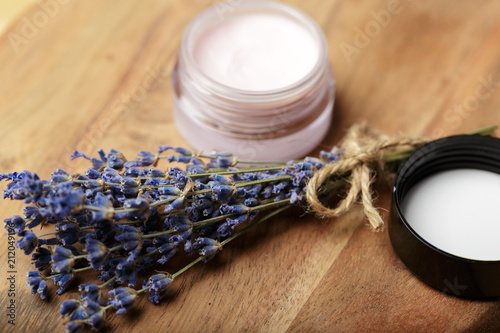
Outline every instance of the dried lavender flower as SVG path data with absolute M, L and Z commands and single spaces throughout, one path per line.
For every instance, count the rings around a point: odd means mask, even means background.
M 28 254 L 33 252 L 32 261 L 35 268 L 40 271 L 51 268 L 52 275 L 44 277 L 37 272 L 31 272 L 28 281 L 31 291 L 45 298 L 48 291 L 47 281 L 51 280 L 58 287 L 57 294 L 62 294 L 70 287 L 74 277 L 84 270 L 97 270 L 103 285 L 84 282 L 79 285 L 80 299 L 67 301 L 62 304 L 60 314 L 68 317 L 66 331 L 77 332 L 88 326 L 98 330 L 102 325 L 106 311 L 113 308 L 119 315 L 129 310 L 141 293 L 147 292 L 149 300 L 156 304 L 166 295 L 175 277 L 199 262 L 211 260 L 229 242 L 253 226 L 261 211 L 279 209 L 300 203 L 305 193 L 305 184 L 314 171 L 333 159 L 332 152 L 319 159 L 308 158 L 300 162 L 295 161 L 279 167 L 239 167 L 237 158 L 228 153 L 214 153 L 210 155 L 193 154 L 190 150 L 181 147 L 161 146 L 158 154 L 142 150 L 136 159 L 128 160 L 118 150 L 100 151 L 97 159 L 75 151 L 71 158 L 85 158 L 93 164 L 82 174 L 72 174 L 57 168 L 47 181 L 28 171 L 0 175 L 0 179 L 10 180 L 4 193 L 5 198 L 25 201 L 24 217 L 16 216 L 4 220 L 4 225 L 20 237 L 16 244 Z M 171 259 L 181 251 L 198 257 L 174 274 L 156 273 L 143 282 L 142 289 L 135 290 L 139 272 L 150 272 L 152 267 L 169 264 Z M 39 235 L 32 229 L 41 224 L 55 224 L 55 231 Z M 101 289 L 109 284 L 118 285 L 110 291 L 106 306 L 100 306 L 103 295 Z M 161 161 L 186 164 L 183 170 L 176 165 L 164 170 L 155 166 Z M 170 150 L 172 155 L 162 155 Z

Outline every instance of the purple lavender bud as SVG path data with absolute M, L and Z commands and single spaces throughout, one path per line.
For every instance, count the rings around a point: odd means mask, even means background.
M 165 252 L 164 253 L 157 261 L 158 263 L 162 265 L 164 264 L 173 257 L 174 254 L 175 256 L 176 250 L 174 247 L 172 250 Z
M 186 165 L 186 167 L 185 168 L 188 174 L 199 174 L 207 172 L 203 166 L 204 165 Z
M 201 198 L 192 203 L 191 207 L 193 210 L 193 214 L 196 214 L 201 211 L 203 216 L 209 216 L 213 211 L 214 210 L 213 203 L 209 200 L 205 198 Z
M 141 171 L 142 170 L 136 167 L 128 167 L 130 168 L 126 168 L 124 172 L 124 176 L 129 177 L 136 178 L 134 177 L 139 177 L 139 175 Z
M 97 170 L 100 170 L 104 165 L 103 161 L 95 158 L 93 157 L 92 156 L 90 160 L 92 164 L 92 167 Z
M 43 218 L 39 212 L 39 211 L 38 207 L 32 206 L 28 206 L 24 207 L 23 212 L 24 219 L 32 221 L 27 224 L 27 227 L 31 229 L 39 225 L 43 220 Z
M 73 278 L 73 274 L 72 273 L 68 273 L 66 274 L 60 275 L 52 279 L 53 281 L 59 288 L 56 292 L 59 295 L 63 294 L 65 292 Z
M 223 185 L 232 185 L 232 181 L 228 178 L 222 175 L 214 173 L 213 172 L 210 176 L 210 178 L 214 180 L 217 183 Z
M 157 155 L 147 151 L 140 151 L 138 155 L 140 156 L 136 159 L 132 161 L 128 161 L 124 163 L 125 168 L 136 167 L 144 167 L 152 165 L 155 165 L 158 159 Z
M 272 194 L 273 187 L 274 186 L 270 185 L 268 186 L 262 190 L 261 195 L 262 197 L 266 199 L 270 197 Z
M 111 148 L 110 152 L 106 155 L 107 166 L 113 169 L 118 170 L 122 169 L 126 160 L 122 153 L 119 152 Z
M 147 176 L 153 178 L 161 178 L 165 177 L 165 172 L 159 169 L 158 169 L 153 168 L 149 169 Z
M 192 230 L 193 226 L 192 222 L 187 218 L 182 216 L 176 215 L 168 215 L 165 220 L 164 223 L 165 227 L 167 230 L 171 230 L 175 232 L 183 232 L 187 230 Z
M 217 229 L 216 235 L 220 238 L 224 238 L 230 235 L 235 228 L 242 223 L 248 221 L 252 221 L 258 213 L 258 211 L 255 211 L 248 214 L 241 215 L 235 218 L 227 218 L 225 222 L 219 225 Z
M 248 198 L 244 200 L 243 204 L 248 207 L 253 207 L 258 205 L 259 204 L 259 200 L 256 198 L 251 197 L 253 198 Z
M 193 249 L 192 245 L 191 240 L 187 240 L 184 245 L 184 250 L 188 255 L 192 254 L 193 250 Z
M 130 287 L 134 287 L 136 282 L 137 277 L 137 273 L 134 264 L 122 258 L 118 258 L 120 259 L 115 259 L 116 263 L 116 267 L 115 274 L 117 278 L 117 283 L 118 281 L 120 284 L 124 284 L 128 279 L 128 286 Z
M 311 163 L 304 162 L 294 163 L 293 167 L 295 170 L 296 171 L 311 170 L 313 166 Z
M 117 234 L 114 239 L 122 243 L 123 247 L 126 251 L 131 251 L 135 249 L 139 246 L 141 246 L 142 240 L 142 238 L 139 232 L 135 231 L 133 232 Z
M 158 154 L 160 154 L 168 150 L 174 149 L 173 148 L 173 147 L 169 145 L 160 145 L 159 147 Z
M 308 180 L 313 176 L 313 172 L 310 170 L 306 170 L 295 173 L 293 180 L 293 185 L 296 186 L 300 186 L 305 185 Z
M 341 155 L 342 155 L 342 150 L 337 147 L 333 147 L 331 151 L 329 152 L 324 151 L 320 151 L 320 156 L 322 159 L 329 160 L 329 162 L 334 162 L 339 160 Z
M 68 273 L 72 270 L 75 261 L 73 253 L 69 249 L 59 246 L 53 248 L 53 253 L 51 257 L 52 273 Z
M 64 175 L 68 176 L 69 174 L 65 171 L 62 169 L 59 168 L 55 169 L 51 175 Z
M 166 234 L 158 236 L 157 236 L 152 239 L 152 244 L 157 247 L 167 242 L 169 242 L 170 235 Z M 144 241 L 148 241 L 150 239 L 147 239 Z M 153 233 L 156 233 L 154 230 Z
M 160 300 L 166 295 L 171 284 L 174 279 L 169 275 L 163 274 L 159 273 L 161 274 L 156 274 L 150 277 L 147 282 L 145 281 L 143 285 L 143 289 L 149 287 L 149 291 L 150 295 L 149 295 L 148 299 L 155 304 L 159 304 Z
M 71 299 L 66 301 L 61 304 L 59 314 L 63 317 L 67 315 L 69 316 L 71 314 L 79 307 L 81 306 L 81 302 L 75 299 Z
M 245 213 L 244 215 L 240 215 L 235 218 L 227 218 L 226 221 L 231 224 L 232 228 L 233 229 L 240 224 L 246 221 L 247 221 L 248 216 Z
M 254 198 L 258 197 L 259 194 L 262 188 L 262 184 L 256 184 L 249 189 L 245 189 L 245 198 L 249 198 L 254 197 Z
M 220 185 L 212 183 L 211 186 L 211 190 L 217 201 L 226 201 L 230 198 L 233 191 L 233 187 L 230 185 Z
M 34 250 L 37 245 L 37 236 L 32 232 L 27 230 L 23 230 L 25 231 L 21 231 L 18 235 L 22 238 L 16 242 L 16 247 L 24 251 L 25 255 L 29 255 Z
M 320 159 L 312 157 L 306 157 L 304 160 L 304 162 L 310 163 L 312 165 L 317 169 L 319 169 L 323 167 L 323 163 Z
M 109 291 L 108 294 L 114 297 L 109 299 L 107 304 L 117 308 L 116 315 L 120 315 L 124 313 L 131 308 L 137 296 L 137 291 L 134 289 L 126 287 L 120 287 Z
M 87 283 L 83 284 L 79 284 L 78 289 L 80 292 L 83 292 L 80 298 L 83 301 L 91 301 L 100 303 L 101 299 L 101 293 L 99 288 L 96 284 L 92 283 Z
M 121 177 L 120 184 L 120 189 L 123 194 L 127 197 L 136 196 L 139 191 L 140 190 L 139 185 L 134 179 L 126 177 Z
M 200 166 L 204 166 L 204 162 L 201 159 L 193 157 L 191 159 L 191 163 L 194 165 Z
M 121 186 L 126 188 L 127 187 L 135 188 L 139 186 L 141 184 L 138 184 L 136 180 L 132 178 L 128 177 L 121 177 L 120 182 Z
M 273 201 L 275 202 L 283 200 L 286 198 L 286 194 L 283 192 L 282 192 L 277 196 L 275 197 Z
M 131 199 L 126 199 L 123 203 L 123 208 L 127 210 L 132 210 L 131 212 L 125 213 L 125 217 L 129 218 L 130 220 L 135 219 L 140 221 L 144 221 L 148 218 L 150 210 L 150 204 L 148 200 L 143 196 L 138 196 L 137 198 Z M 118 219 L 117 216 L 119 214 L 115 214 L 115 219 Z
M 82 323 L 86 324 L 90 326 L 92 330 L 97 330 L 101 329 L 104 323 L 104 319 L 103 317 L 105 312 L 98 302 L 91 301 L 86 299 L 81 302 L 81 312 L 77 314 L 73 314 L 70 319 L 75 323 L 81 325 Z M 66 330 L 68 330 L 69 323 L 66 327 Z M 76 329 L 79 330 L 78 326 Z
M 174 147 L 173 150 L 178 153 L 182 155 L 190 156 L 194 154 L 188 149 L 181 147 Z
M 200 256 L 204 256 L 204 257 L 203 261 L 206 262 L 212 259 L 221 249 L 222 251 L 222 246 L 216 239 L 198 237 L 195 241 L 193 245 L 194 248 L 199 250 L 198 251 Z
M 246 214 L 249 210 L 249 208 L 244 205 L 230 205 L 231 209 L 230 212 L 233 214 Z M 247 198 L 246 200 L 248 200 Z
M 164 210 L 164 213 L 169 213 L 179 208 L 180 208 L 184 201 L 184 197 L 179 197 L 166 206 Z
M 44 186 L 47 182 L 40 180 L 38 176 L 34 173 L 25 170 L 19 173 L 15 172 L 7 175 L 3 174 L 3 178 L 6 178 L 11 180 L 6 190 L 4 190 L 4 198 L 9 198 L 13 200 L 24 200 L 26 203 L 37 202 L 44 193 Z
M 63 231 L 70 232 L 78 229 L 78 226 L 71 222 L 67 221 L 61 221 L 56 224 L 55 230 L 58 231 Z
M 4 219 L 4 228 L 7 230 L 8 234 L 12 234 L 19 233 L 23 231 L 25 227 L 25 220 L 21 217 L 17 215 L 14 216 L 10 218 Z
M 106 195 L 101 192 L 97 192 L 95 196 L 94 200 L 89 200 L 85 205 L 96 207 L 97 209 L 91 211 L 91 223 L 94 227 L 102 221 L 112 219 L 114 210 L 111 202 Z
M 233 158 L 231 153 L 227 152 L 224 152 L 220 153 L 215 153 L 215 157 L 210 159 L 210 168 L 226 168 L 230 166 L 234 163 L 234 158 Z
M 153 242 L 158 250 L 159 253 L 163 254 L 162 256 L 157 262 L 161 264 L 165 264 L 176 252 L 176 250 L 175 246 L 170 239 L 171 237 L 168 235 L 164 235 L 156 237 L 155 237 Z
M 183 235 L 174 235 L 169 238 L 169 240 L 174 244 L 172 245 L 176 246 L 181 243 L 181 242 L 185 240 L 182 236 Z
M 87 259 L 89 262 L 92 268 L 97 270 L 101 269 L 107 259 L 108 254 L 109 250 L 106 245 L 95 239 L 86 239 L 86 245 L 84 249 L 85 252 L 88 253 Z
M 96 330 L 97 331 L 101 329 L 104 324 L 104 311 L 99 310 L 92 313 L 85 321 L 86 324 L 90 326 L 92 330 Z
M 149 209 L 149 201 L 142 197 L 138 197 L 133 199 L 129 199 L 125 201 L 123 207 L 126 209 L 136 209 L 139 211 L 143 211 Z
M 236 192 L 235 197 L 245 197 L 247 192 L 244 187 L 238 187 L 240 188 L 236 188 Z
M 229 221 L 225 221 L 227 222 L 222 223 L 218 226 L 216 234 L 218 238 L 224 238 L 230 236 L 232 233 L 232 223 Z
M 65 333 L 79 333 L 82 331 L 84 324 L 85 323 L 81 320 L 77 321 L 70 321 L 65 327 Z
M 107 160 L 105 152 L 104 153 L 103 149 L 99 148 L 97 151 L 101 160 L 105 163 L 107 162 Z
M 53 238 L 42 239 L 38 239 L 37 242 L 38 246 L 49 245 L 58 245 L 59 243 L 59 241 L 57 237 L 53 237 Z
M 70 244 L 73 244 L 78 241 L 79 237 L 79 228 L 74 223 L 66 221 L 61 221 L 56 224 L 57 237 L 60 243 L 64 245 Z
M 67 218 L 70 214 L 80 210 L 85 200 L 85 196 L 83 190 L 80 188 L 73 188 L 70 183 L 62 183 L 53 187 L 53 191 L 49 195 L 46 202 L 49 210 L 52 215 L 61 219 Z
M 183 192 L 176 187 L 172 186 L 164 186 L 166 187 L 161 187 L 157 189 L 158 194 L 168 196 L 179 196 Z
M 296 191 L 292 191 L 291 194 L 290 199 L 290 203 L 294 205 L 297 205 L 302 200 L 302 196 L 298 195 Z
M 51 174 L 50 179 L 51 184 L 56 184 L 66 182 L 69 180 L 69 176 L 68 173 L 61 169 L 57 169 Z
M 39 285 L 37 291 L 37 292 L 40 296 L 41 299 L 45 299 L 47 295 L 48 291 L 47 284 L 45 280 L 42 280 Z
M 81 158 L 80 157 L 84 158 L 88 160 L 90 160 L 90 157 L 89 157 L 83 153 L 81 152 L 79 152 L 75 150 L 75 152 L 74 150 L 71 156 L 71 160 L 73 160 L 77 158 Z
M 38 271 L 31 271 L 27 273 L 28 280 L 27 278 L 27 287 L 31 287 L 31 289 L 30 293 L 33 295 L 37 293 L 40 294 L 40 299 L 45 299 L 48 291 L 47 285 L 45 280 L 43 280 Z
M 241 180 L 246 181 L 252 181 L 258 179 L 259 179 L 259 175 L 256 173 L 244 173 L 239 176 Z M 267 174 L 266 177 L 262 177 L 264 178 L 268 178 Z
M 171 163 L 173 162 L 184 163 L 190 163 L 191 159 L 191 156 L 189 155 L 184 156 L 184 155 L 171 155 L 167 156 L 167 160 Z
M 289 184 L 289 182 L 285 180 L 286 181 L 281 181 L 277 184 L 273 185 L 273 188 L 272 193 L 274 194 L 278 194 L 286 188 Z
M 101 177 L 101 173 L 94 169 L 90 168 L 86 170 L 85 175 L 88 178 L 94 180 L 99 179 Z
M 46 268 L 50 266 L 51 256 L 51 252 L 47 249 L 43 247 L 37 247 L 35 252 L 32 255 L 32 262 L 36 268 L 40 271 L 42 271 L 46 269 Z
M 173 167 L 169 169 L 168 174 L 172 179 L 173 183 L 180 189 L 184 189 L 185 186 L 188 180 L 188 179 L 184 173 L 178 168 Z
M 115 179 L 116 178 L 121 178 L 121 177 L 120 173 L 116 170 L 108 167 L 105 167 L 101 173 L 101 177 L 107 181 L 110 181 Z
M 96 197 L 95 196 L 103 190 L 103 186 L 102 183 L 96 180 L 89 179 L 84 182 L 83 187 L 84 189 L 85 187 L 85 195 L 87 199 L 91 199 Z
M 202 210 L 209 208 L 212 208 L 212 202 L 206 198 L 200 198 L 192 203 L 192 205 L 193 209 Z

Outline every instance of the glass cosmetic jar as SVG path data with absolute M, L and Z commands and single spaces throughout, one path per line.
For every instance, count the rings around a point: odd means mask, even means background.
M 295 8 L 278 2 L 254 0 L 250 1 L 232 1 L 231 7 L 221 11 L 217 4 L 200 13 L 189 25 L 184 34 L 177 62 L 172 76 L 173 102 L 173 113 L 177 128 L 189 145 L 197 151 L 210 152 L 230 152 L 244 160 L 286 160 L 302 157 L 316 147 L 325 136 L 330 126 L 333 108 L 335 83 L 329 64 L 325 36 L 317 24 L 307 15 Z

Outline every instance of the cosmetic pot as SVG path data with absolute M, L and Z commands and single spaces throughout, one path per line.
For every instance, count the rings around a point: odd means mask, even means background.
M 332 118 L 335 82 L 329 65 L 326 41 L 323 32 L 311 18 L 296 8 L 278 2 L 257 0 L 249 1 L 242 0 L 216 4 L 202 12 L 194 18 L 185 31 L 172 77 L 173 101 L 173 114 L 178 131 L 194 150 L 209 153 L 213 151 L 230 152 L 242 160 L 287 160 L 302 157 L 315 148 L 327 134 Z
M 458 297 L 477 299 L 490 299 L 500 297 L 500 216 L 498 206 L 500 198 L 500 139 L 475 135 L 463 135 L 449 137 L 431 142 L 414 151 L 400 167 L 395 179 L 389 225 L 389 234 L 394 250 L 407 267 L 424 282 L 442 291 Z

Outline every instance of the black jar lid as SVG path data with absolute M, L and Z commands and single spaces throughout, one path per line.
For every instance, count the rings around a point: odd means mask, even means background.
M 430 142 L 415 150 L 400 167 L 395 179 L 389 225 L 389 234 L 392 245 L 396 253 L 410 270 L 424 282 L 442 291 L 461 297 L 479 299 L 490 299 L 500 296 L 500 260 L 476 260 L 460 257 L 446 252 L 431 244 L 423 238 L 413 229 L 405 218 L 401 207 L 409 190 L 417 183 L 427 177 L 438 172 L 454 169 L 463 168 L 484 170 L 500 174 L 500 139 L 475 135 L 459 135 L 445 138 Z

